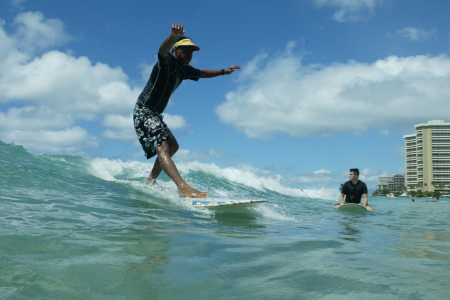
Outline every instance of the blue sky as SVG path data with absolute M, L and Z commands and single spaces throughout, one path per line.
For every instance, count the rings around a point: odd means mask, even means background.
M 374 0 L 198 1 L 88 0 L 70 1 L 48 0 L 0 0 L 0 140 L 6 143 L 14 142 L 37 154 L 71 154 L 127 160 L 145 160 L 130 120 L 133 106 L 148 77 L 160 44 L 168 36 L 172 23 L 184 24 L 186 32 L 200 47 L 191 64 L 200 69 L 220 69 L 239 64 L 243 69 L 229 76 L 183 83 L 173 96 L 164 116 L 180 144 L 181 149 L 174 158 L 177 162 L 196 161 L 227 167 L 246 168 L 281 176 L 293 187 L 333 187 L 347 180 L 348 168 L 359 167 L 369 188 L 375 188 L 377 177 L 404 172 L 403 135 L 414 133 L 414 125 L 436 119 L 449 121 L 450 101 L 450 18 L 450 2 L 446 0 Z

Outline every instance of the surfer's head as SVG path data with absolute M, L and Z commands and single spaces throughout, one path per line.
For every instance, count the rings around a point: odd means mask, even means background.
M 359 175 L 359 169 L 357 168 L 352 168 L 351 170 L 350 168 L 350 173 L 354 172 L 352 173 L 358 177 Z
M 173 48 L 172 52 L 174 56 L 180 64 L 185 65 L 189 64 L 192 59 L 194 50 L 195 51 L 199 51 L 200 49 L 198 46 L 193 43 L 192 39 L 188 38 L 189 37 L 181 36 L 183 37 L 179 37 L 177 41 L 173 44 Z
M 194 44 L 192 39 L 188 37 L 184 36 L 179 36 L 173 45 L 173 50 L 177 49 L 179 47 L 192 47 L 193 49 L 193 51 L 200 51 L 200 47 Z
M 359 169 L 355 168 L 351 168 L 353 169 L 350 169 L 349 176 L 349 180 L 353 182 L 353 184 L 356 184 L 358 181 L 359 173 Z

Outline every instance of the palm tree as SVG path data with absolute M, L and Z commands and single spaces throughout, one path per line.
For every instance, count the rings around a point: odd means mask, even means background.
M 436 187 L 436 183 L 433 181 L 431 181 L 430 184 L 431 188 L 432 186 L 432 191 L 435 191 Z
M 421 189 L 423 185 L 423 184 L 418 182 L 416 185 L 416 190 L 421 190 Z

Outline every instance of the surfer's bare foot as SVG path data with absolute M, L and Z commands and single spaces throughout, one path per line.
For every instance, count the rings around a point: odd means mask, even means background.
M 152 175 L 148 175 L 150 176 L 148 177 L 145 184 L 147 185 L 151 183 L 153 183 L 153 185 L 156 181 L 156 177 L 155 179 Z
M 208 192 L 201 192 L 193 188 L 188 185 L 184 185 L 186 186 L 179 187 L 178 192 L 179 196 L 182 197 L 203 198 L 206 197 L 208 194 Z

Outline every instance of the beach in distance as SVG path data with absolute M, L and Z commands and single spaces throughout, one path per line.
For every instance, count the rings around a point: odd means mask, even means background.
M 74 155 L 34 155 L 21 146 L 0 142 L 0 290 L 0 299 L 268 299 L 418 299 L 447 299 L 450 292 L 450 199 L 443 198 L 436 202 L 427 202 L 423 199 L 376 197 L 368 196 L 375 212 L 345 213 L 332 208 L 338 200 L 339 189 L 294 189 L 246 170 L 219 167 L 198 162 L 179 163 L 180 173 L 195 187 L 210 191 L 211 196 L 235 199 L 265 199 L 270 201 L 235 211 L 194 207 L 180 201 L 175 185 L 164 174 L 155 186 L 144 185 L 151 164 L 145 162 L 113 160 L 104 158 L 91 159 Z

